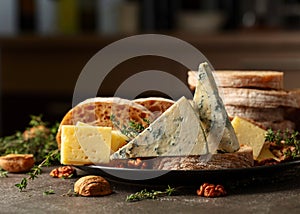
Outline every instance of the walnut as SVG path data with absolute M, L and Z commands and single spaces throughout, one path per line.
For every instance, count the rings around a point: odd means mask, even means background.
M 203 183 L 197 191 L 197 195 L 207 197 L 218 197 L 226 195 L 226 192 L 223 186 L 221 185 L 216 185 L 207 183 Z
M 130 168 L 134 168 L 143 169 L 147 168 L 147 163 L 142 161 L 140 158 L 138 158 L 134 160 L 129 160 L 128 163 L 128 167 Z
M 109 183 L 106 179 L 102 178 L 104 177 L 91 175 L 89 176 L 85 176 L 76 181 L 74 185 L 74 192 L 82 196 L 102 196 L 107 195 L 112 193 L 112 191 Z
M 72 177 L 76 175 L 76 171 L 73 167 L 69 166 L 61 166 L 63 167 L 59 167 L 54 169 L 50 172 L 50 176 L 54 177 L 55 178 L 68 178 Z
M 27 172 L 34 166 L 34 162 L 35 163 L 33 154 L 8 154 L 8 155 L 0 157 L 0 168 L 1 168 L 9 172 L 19 173 L 22 172 Z

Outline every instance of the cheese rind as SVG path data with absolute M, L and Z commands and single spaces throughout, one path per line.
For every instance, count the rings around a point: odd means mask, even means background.
M 221 150 L 227 152 L 236 152 L 239 148 L 239 144 L 236 136 L 232 126 L 229 119 L 222 100 L 219 95 L 217 86 L 208 63 L 205 62 L 199 65 L 198 74 L 198 80 L 193 100 L 195 104 L 195 107 L 199 113 L 199 117 L 206 132 L 209 150 L 210 153 L 216 153 L 217 150 Z
M 253 151 L 253 158 L 256 160 L 258 157 L 263 148 L 265 140 L 265 136 L 267 132 L 266 130 L 262 129 L 261 128 L 246 120 L 236 116 L 231 122 L 234 129 L 240 145 L 246 145 L 252 147 Z
M 105 163 L 109 162 L 110 151 L 111 147 L 111 127 L 103 127 L 83 126 L 64 125 L 62 128 L 62 133 L 61 156 L 61 163 L 64 164 L 82 165 L 89 164 Z
M 120 149 L 111 156 L 111 159 L 120 159 L 140 157 L 174 156 L 202 155 L 207 153 L 207 144 L 205 135 L 200 123 L 198 116 L 189 102 L 185 97 L 182 97 L 158 118 L 146 129 L 126 145 Z

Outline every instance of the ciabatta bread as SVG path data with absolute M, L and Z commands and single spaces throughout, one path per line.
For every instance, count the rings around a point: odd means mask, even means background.
M 143 106 L 153 113 L 154 114 L 156 118 L 162 114 L 164 112 L 171 106 L 175 103 L 174 101 L 169 99 L 157 97 L 151 97 L 147 98 L 139 98 L 132 101 Z
M 134 121 L 141 124 L 146 128 L 149 124 L 143 119 L 148 119 L 151 123 L 155 118 L 153 113 L 143 106 L 131 101 L 125 99 L 117 98 L 103 98 L 97 97 L 95 98 L 88 99 L 73 108 L 65 115 L 60 124 L 56 138 L 59 147 L 60 149 L 61 137 L 61 129 L 62 125 L 74 125 L 78 122 L 86 123 L 92 125 L 101 126 L 112 127 L 117 130 L 118 128 L 113 124 L 111 119 L 111 115 L 114 115 L 115 119 L 119 124 L 118 126 L 121 127 L 124 125 L 128 127 L 129 121 Z

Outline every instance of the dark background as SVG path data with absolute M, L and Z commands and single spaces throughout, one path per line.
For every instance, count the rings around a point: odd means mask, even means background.
M 52 122 L 60 121 L 65 113 L 71 108 L 73 91 L 78 77 L 83 67 L 92 56 L 108 44 L 131 35 L 146 33 L 159 33 L 174 36 L 189 42 L 200 50 L 209 60 L 215 69 L 264 70 L 281 70 L 285 72 L 285 88 L 300 88 L 298 81 L 300 77 L 300 0 L 259 0 L 253 1 L 241 0 L 145 0 L 137 1 L 119 0 L 115 1 L 95 0 L 43 0 L 39 1 L 31 0 L 12 0 L 9 5 L 4 1 L 0 1 L 0 46 L 0 136 L 11 134 L 17 130 L 22 130 L 28 122 L 30 114 L 36 115 L 43 114 L 45 120 Z M 113 70 L 99 90 L 98 96 L 113 96 L 115 90 L 121 82 L 134 73 L 145 70 L 163 70 L 176 76 L 186 83 L 187 73 L 187 68 L 173 61 L 163 58 L 146 56 L 129 60 L 119 65 Z M 155 92 L 145 92 L 140 96 L 163 95 Z M 8 6 L 11 10 L 4 10 Z

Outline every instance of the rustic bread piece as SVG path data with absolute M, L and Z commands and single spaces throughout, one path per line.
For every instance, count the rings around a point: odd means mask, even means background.
M 299 104 L 293 93 L 281 90 L 282 91 L 270 90 L 249 89 L 241 88 L 222 88 L 223 101 L 225 105 L 243 106 L 261 108 L 275 108 L 284 106 L 285 107 L 289 107 L 300 108 Z
M 132 101 L 143 106 L 149 110 L 154 114 L 156 118 L 159 116 L 164 112 L 171 106 L 175 103 L 174 101 L 169 99 L 157 97 L 151 97 L 147 98 L 139 98 Z
M 223 153 L 213 154 L 210 160 L 206 163 L 199 161 L 200 156 L 176 157 L 159 157 L 155 159 L 155 163 L 153 165 L 153 169 L 166 170 L 210 170 L 230 168 L 242 168 L 253 167 L 254 165 L 253 155 L 252 148 L 248 146 L 241 146 L 237 152 L 231 153 Z
M 252 107 L 238 106 L 226 105 L 225 108 L 229 116 L 232 117 L 237 116 L 250 119 L 256 121 L 267 121 L 271 122 L 276 121 L 280 121 L 284 120 L 285 114 L 285 109 L 281 107 L 277 108 L 256 108 Z
M 288 108 L 286 111 L 286 116 L 285 114 L 286 119 L 291 121 L 295 123 L 295 130 L 300 131 L 300 109 L 292 108 Z
M 222 87 L 245 88 L 255 88 L 268 89 L 283 90 L 283 72 L 273 71 L 235 71 L 215 71 L 214 74 L 218 87 Z M 194 90 L 197 82 L 196 72 L 192 71 L 188 71 L 188 82 L 192 90 Z
M 300 89 L 292 89 L 294 90 L 290 90 L 289 93 L 289 94 L 295 98 L 299 106 L 300 106 Z
M 122 127 L 124 125 L 128 126 L 130 120 L 142 124 L 145 128 L 149 124 L 143 119 L 148 119 L 149 121 L 153 121 L 154 117 L 153 113 L 144 107 L 138 104 L 128 100 L 119 98 L 105 98 L 95 97 L 97 98 L 92 98 L 80 103 L 69 111 L 64 117 L 61 122 L 59 128 L 56 138 L 59 148 L 61 143 L 61 131 L 62 125 L 74 125 L 78 122 L 82 122 L 87 124 L 99 126 L 113 127 L 113 129 L 118 130 L 118 127 L 115 127 L 110 119 L 111 115 L 115 115 L 115 120 L 119 122 L 119 127 Z
M 295 123 L 289 120 L 283 120 L 281 121 L 255 121 L 255 123 L 259 125 L 265 129 L 271 128 L 273 130 L 281 130 L 283 131 L 287 129 L 291 130 L 295 130 L 296 126 Z
M 300 109 L 298 108 L 289 108 L 284 112 L 286 113 L 285 116 L 286 119 L 291 121 L 295 123 L 295 130 L 300 131 L 300 116 L 299 118 L 300 113 Z M 294 96 L 297 101 L 297 102 L 300 107 L 300 89 L 295 89 L 288 92 L 293 96 Z
M 254 166 L 253 152 L 252 148 L 248 146 L 242 145 L 238 151 L 233 153 L 218 153 L 211 156 L 201 157 L 203 161 L 200 161 L 200 156 L 173 156 L 171 157 L 161 156 L 153 158 L 148 158 L 144 159 L 140 158 L 134 159 L 119 159 L 111 160 L 109 164 L 103 164 L 106 166 L 121 168 L 149 169 L 162 170 L 210 170 L 230 168 L 246 168 Z M 204 158 L 212 158 L 205 163 Z

